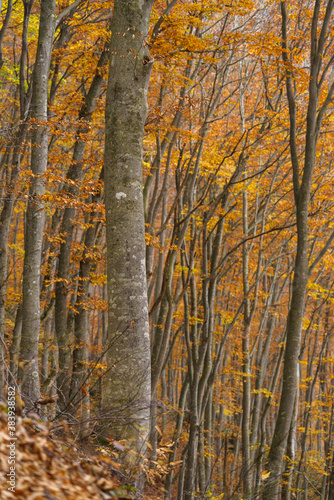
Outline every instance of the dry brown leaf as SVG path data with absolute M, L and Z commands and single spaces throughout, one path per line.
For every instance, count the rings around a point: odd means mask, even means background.
M 68 443 L 59 438 L 50 438 L 47 426 L 29 418 L 19 419 L 16 435 L 16 495 L 8 491 L 7 476 L 8 470 L 8 452 L 7 415 L 0 410 L 0 498 L 6 500 L 43 500 L 47 499 L 56 500 L 85 500 L 118 499 L 115 495 L 109 496 L 104 492 L 117 487 L 117 483 L 110 475 L 110 464 L 117 468 L 118 464 L 104 456 L 102 461 L 97 458 L 89 458 L 84 460 L 74 445 L 74 441 L 67 439 Z M 84 468 L 81 464 L 85 464 Z

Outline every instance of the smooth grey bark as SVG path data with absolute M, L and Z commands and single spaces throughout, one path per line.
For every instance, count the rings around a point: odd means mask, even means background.
M 250 457 L 250 432 L 251 410 L 251 387 L 250 344 L 251 322 L 251 311 L 249 295 L 249 259 L 250 247 L 246 242 L 243 246 L 243 279 L 244 301 L 244 328 L 242 340 L 242 354 L 243 358 L 242 362 L 243 382 L 242 405 L 242 469 L 243 491 L 245 499 L 250 498 L 252 483 L 252 473 Z M 243 223 L 244 235 L 247 237 L 249 233 L 248 220 L 248 194 L 246 189 L 243 195 Z
M 25 222 L 25 251 L 23 275 L 22 322 L 21 351 L 21 358 L 23 366 L 22 373 L 22 394 L 28 405 L 35 402 L 40 396 L 40 386 L 38 362 L 38 345 L 40 329 L 40 277 L 41 257 L 44 223 L 44 207 L 41 197 L 45 191 L 43 176 L 47 168 L 48 152 L 47 108 L 48 92 L 48 81 L 55 22 L 55 0 L 41 0 L 41 7 L 39 33 L 36 58 L 33 75 L 31 107 L 31 117 L 35 122 L 31 137 L 32 146 L 31 159 L 31 166 L 32 176 Z
M 316 159 L 316 148 L 323 116 L 332 98 L 334 90 L 334 82 L 330 85 L 326 99 L 317 111 L 319 94 L 327 69 L 320 75 L 328 29 L 334 5 L 334 0 L 327 0 L 325 14 L 322 22 L 319 27 L 319 17 L 321 6 L 321 0 L 316 0 L 314 6 L 311 30 L 310 77 L 308 95 L 308 107 L 307 111 L 304 165 L 301 178 L 297 153 L 296 132 L 296 105 L 289 59 L 287 51 L 287 13 L 286 2 L 281 2 L 282 26 L 282 33 L 283 37 L 282 48 L 283 60 L 286 66 L 286 83 L 290 120 L 290 153 L 292 165 L 295 202 L 296 207 L 297 243 L 292 294 L 288 317 L 286 346 L 284 358 L 283 383 L 278 416 L 268 458 L 268 470 L 270 474 L 264 485 L 263 500 L 275 500 L 279 498 L 280 480 L 283 470 L 283 462 L 293 415 L 294 403 L 298 386 L 298 362 L 300 351 L 302 326 L 309 273 L 308 244 L 308 220 L 310 199 L 313 175 Z
M 110 61 L 106 108 L 105 185 L 107 245 L 108 315 L 108 344 L 107 361 L 108 369 L 105 382 L 104 410 L 119 411 L 123 418 L 108 422 L 108 430 L 114 437 L 127 440 L 137 451 L 145 449 L 145 440 L 149 431 L 151 395 L 150 350 L 146 277 L 142 163 L 142 146 L 145 120 L 147 113 L 147 91 L 152 64 L 146 42 L 153 0 L 146 0 L 127 2 L 116 0 L 111 25 Z
M 6 304 L 7 280 L 7 262 L 8 238 L 14 204 L 15 204 L 15 188 L 18 176 L 23 147 L 27 132 L 27 125 L 26 120 L 30 104 L 31 94 L 31 87 L 27 93 L 20 91 L 20 114 L 22 122 L 19 125 L 12 143 L 8 147 L 4 157 L 4 164 L 12 167 L 9 184 L 6 189 L 6 196 L 3 202 L 0 218 L 0 357 L 1 361 L 0 366 L 0 398 L 3 393 L 5 381 L 5 362 L 3 353 L 4 345 L 5 312 Z M 20 89 L 25 88 L 25 69 L 28 47 L 28 31 L 29 21 L 33 0 L 24 3 L 24 13 L 22 35 L 22 46 L 20 60 Z M 5 30 L 5 24 L 2 29 Z

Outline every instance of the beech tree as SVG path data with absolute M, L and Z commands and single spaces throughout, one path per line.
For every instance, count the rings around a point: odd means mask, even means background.
M 41 197 L 45 191 L 43 176 L 47 169 L 49 136 L 47 127 L 48 79 L 51 57 L 51 53 L 55 27 L 55 12 L 56 0 L 42 0 L 41 8 L 38 43 L 32 83 L 31 112 L 30 116 L 33 121 L 31 163 L 32 178 L 26 215 L 25 234 L 25 253 L 23 275 L 21 361 L 24 366 L 24 370 L 22 378 L 22 392 L 28 404 L 34 403 L 40 396 L 40 383 L 38 361 L 38 346 L 40 331 L 40 280 L 41 258 L 44 223 L 44 205 Z
M 115 419 L 108 424 L 109 432 L 117 438 L 128 439 L 136 449 L 140 450 L 148 434 L 151 397 L 150 343 L 145 261 L 144 213 L 143 198 L 142 147 L 145 121 L 147 113 L 147 92 L 152 65 L 147 44 L 147 37 L 153 0 L 144 0 L 136 2 L 126 2 L 115 0 L 111 25 L 110 60 L 105 119 L 106 126 L 105 147 L 105 185 L 106 225 L 108 260 L 107 265 L 108 293 L 108 334 L 107 369 L 105 383 L 105 409 L 111 411 Z
M 31 86 L 28 93 L 25 92 L 26 78 L 25 72 L 28 46 L 28 35 L 29 21 L 32 5 L 31 1 L 24 4 L 24 13 L 22 35 L 21 39 L 22 46 L 20 60 L 20 66 L 21 70 L 19 76 L 20 96 L 19 105 L 21 122 L 13 138 L 6 146 L 6 150 L 2 161 L 3 165 L 12 166 L 10 178 L 5 189 L 6 195 L 2 206 L 0 218 L 1 222 L 0 227 L 0 329 L 1 341 L 0 352 L 2 353 L 4 348 L 5 316 L 8 272 L 7 262 L 8 256 L 7 252 L 10 227 L 15 200 L 15 188 L 18 178 L 23 146 L 27 133 L 27 117 L 30 105 L 31 95 Z M 2 66 L 2 43 L 9 23 L 12 10 L 12 2 L 8 2 L 6 14 L 1 31 L 0 39 L 1 41 L 1 55 L 0 60 Z M 3 395 L 5 380 L 5 358 L 1 354 L 2 362 L 0 368 L 0 395 Z M 20 336 L 19 340 L 12 351 L 17 364 L 19 353 Z
M 323 57 L 332 41 L 328 41 L 328 32 L 333 23 L 332 14 L 334 6 L 334 0 L 323 2 L 316 0 L 314 5 L 310 35 L 310 61 L 304 161 L 302 172 L 300 172 L 300 161 L 298 157 L 297 135 L 297 107 L 296 98 L 293 82 L 293 56 L 289 52 L 287 3 L 281 1 L 282 29 L 282 51 L 286 74 L 286 88 L 289 107 L 290 129 L 290 134 L 289 138 L 293 181 L 294 197 L 296 208 L 297 238 L 297 245 L 291 302 L 288 316 L 282 390 L 278 415 L 268 459 L 268 470 L 270 474 L 267 479 L 263 495 L 264 500 L 273 500 L 279 497 L 279 482 L 283 469 L 283 459 L 286 449 L 290 429 L 293 424 L 293 413 L 298 387 L 298 366 L 301 344 L 302 321 L 304 316 L 307 287 L 311 269 L 315 266 L 310 264 L 309 257 L 309 209 L 313 177 L 316 161 L 317 144 L 323 119 L 334 93 L 334 82 L 330 83 L 329 87 L 319 107 L 319 100 L 325 77 L 329 68 L 329 63 L 323 65 Z M 327 250 L 332 240 L 332 235 L 315 258 L 316 262 Z

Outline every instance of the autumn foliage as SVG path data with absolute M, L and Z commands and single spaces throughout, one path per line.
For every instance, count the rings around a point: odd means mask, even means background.
M 184 499 L 190 490 L 195 498 L 260 498 L 269 473 L 267 462 L 282 394 L 284 357 L 287 338 L 287 320 L 292 299 L 297 241 L 296 176 L 303 177 L 309 115 L 311 40 L 315 3 L 318 7 L 318 37 L 332 2 L 286 1 L 286 36 L 283 44 L 281 2 L 238 0 L 234 2 L 175 0 L 167 2 L 156 0 L 153 7 L 150 33 L 145 42 L 154 61 L 148 94 L 148 108 L 143 145 L 143 183 L 146 248 L 146 270 L 151 347 L 152 379 L 151 430 L 143 470 L 147 478 L 148 498 Z M 45 214 L 40 269 L 40 328 L 38 346 L 38 370 L 41 398 L 60 397 L 44 414 L 52 423 L 65 419 L 76 429 L 78 439 L 103 440 L 97 422 L 124 417 L 104 413 L 104 375 L 107 370 L 107 299 L 105 215 L 104 203 L 104 113 L 107 82 L 112 1 L 56 1 L 56 22 L 48 84 L 47 124 L 31 118 L 30 104 L 40 16 L 40 2 L 25 0 L 21 2 L 2 1 L 0 31 L 0 193 L 0 318 L 4 384 L 23 384 L 27 363 L 20 349 L 22 322 L 22 287 L 27 227 L 26 214 L 34 175 L 31 166 L 32 139 L 35 128 L 48 127 L 48 165 L 42 176 L 44 191 L 38 200 Z M 334 19 L 330 13 L 322 58 L 317 109 L 322 114 L 310 192 L 306 252 L 309 270 L 298 361 L 298 396 L 291 402 L 293 414 L 284 455 L 281 499 L 330 499 L 334 492 L 333 465 L 333 274 L 334 260 L 333 139 L 333 41 Z M 67 458 L 55 458 L 54 478 L 42 476 L 46 489 L 58 499 L 58 470 L 63 469 L 72 497 L 89 483 L 90 498 L 111 479 L 91 473 L 83 477 Z M 34 452 L 42 462 L 59 453 L 43 428 L 33 438 L 23 427 L 20 438 L 25 448 L 34 441 Z M 22 457 L 19 473 L 27 477 L 35 459 Z M 286 80 L 290 78 L 295 112 L 293 124 Z M 30 421 L 25 425 L 32 429 L 39 425 Z M 291 133 L 296 147 L 291 150 Z M 0 451 L 0 464 L 6 454 Z

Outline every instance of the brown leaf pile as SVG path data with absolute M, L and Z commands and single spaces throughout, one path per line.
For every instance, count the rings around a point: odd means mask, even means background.
M 65 441 L 50 435 L 48 427 L 36 419 L 16 416 L 16 456 L 15 471 L 16 479 L 15 494 L 8 490 L 10 486 L 8 474 L 9 470 L 9 449 L 8 445 L 12 438 L 8 434 L 7 415 L 0 407 L 0 498 L 4 500 L 10 499 L 39 500 L 104 500 L 124 498 L 117 495 L 117 481 L 112 478 L 107 464 L 95 458 L 88 459 L 81 456 L 75 448 L 70 440 Z

